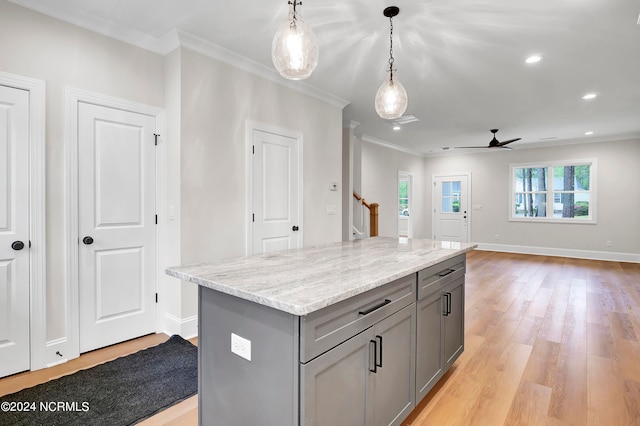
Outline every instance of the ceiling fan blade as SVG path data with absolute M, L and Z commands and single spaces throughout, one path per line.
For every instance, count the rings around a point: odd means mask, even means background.
M 501 142 L 498 143 L 497 146 L 501 147 L 508 144 L 522 139 L 520 138 L 517 138 L 513 139 Z
M 465 147 L 454 147 L 454 149 L 485 149 L 490 148 L 487 146 L 469 146 Z

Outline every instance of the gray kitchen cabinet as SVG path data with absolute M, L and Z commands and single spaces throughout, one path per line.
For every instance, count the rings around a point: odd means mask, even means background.
M 303 424 L 324 425 L 399 425 L 409 414 L 415 406 L 415 359 L 415 306 L 413 303 L 309 362 L 301 366 L 301 386 L 302 390 L 301 403 Z
M 459 256 L 418 272 L 417 326 L 416 349 L 416 403 L 420 402 L 459 356 L 464 348 L 464 276 L 466 263 L 465 256 Z
M 199 374 L 198 405 L 199 425 L 243 426 L 247 425 L 284 426 L 324 425 L 357 426 L 399 425 L 463 351 L 465 253 L 475 246 L 463 244 L 454 248 L 436 241 L 415 239 L 402 244 L 395 239 L 376 238 L 356 243 L 342 243 L 167 269 L 169 275 L 198 284 Z
M 443 291 L 444 294 L 443 303 L 448 304 L 443 315 L 443 348 L 444 354 L 443 358 L 445 371 L 454 363 L 463 351 L 464 347 L 464 277 L 460 277 L 446 287 Z

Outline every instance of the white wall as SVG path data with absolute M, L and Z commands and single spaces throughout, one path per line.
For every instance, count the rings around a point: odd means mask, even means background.
M 65 273 L 66 229 L 65 217 L 66 191 L 64 174 L 65 154 L 64 130 L 65 126 L 65 87 L 81 89 L 160 107 L 164 105 L 163 74 L 163 58 L 158 55 L 62 22 L 0 0 L 0 70 L 46 81 L 46 246 L 47 268 L 46 274 L 47 286 L 47 341 L 62 339 L 67 335 L 67 285 Z
M 188 50 L 178 49 L 165 57 L 51 18 L 0 0 L 0 71 L 46 81 L 46 173 L 47 341 L 61 341 L 68 337 L 68 286 L 66 276 L 65 165 L 65 87 L 71 87 L 166 109 L 166 133 L 161 136 L 167 169 L 163 182 L 167 211 L 158 213 L 167 250 L 160 267 L 244 255 L 245 169 L 245 120 L 252 120 L 302 132 L 304 139 L 304 245 L 310 245 L 341 240 L 341 191 L 329 192 L 329 183 L 341 181 L 341 139 L 342 109 Z M 171 321 L 192 321 L 197 312 L 195 285 L 183 284 L 161 274 L 159 281 L 161 331 Z M 337 215 L 327 215 L 327 204 L 336 205 Z M 175 219 L 168 219 L 170 207 Z
M 487 152 L 465 155 L 447 155 L 425 159 L 426 177 L 429 181 L 434 173 L 468 171 L 472 172 L 472 205 L 483 205 L 482 210 L 471 210 L 471 240 L 494 248 L 508 250 L 519 247 L 542 247 L 548 253 L 583 256 L 588 257 L 640 260 L 640 191 L 637 184 L 640 180 L 640 140 L 629 140 L 550 147 Z M 568 160 L 597 158 L 597 224 L 522 223 L 508 221 L 509 197 L 509 164 L 553 160 Z M 431 210 L 427 211 L 427 223 L 431 228 Z M 613 241 L 613 247 L 606 247 L 605 241 Z M 427 196 L 430 204 L 431 196 L 430 186 Z M 499 239 L 495 240 L 495 234 L 499 234 Z
M 245 132 L 247 120 L 267 124 L 303 133 L 303 230 L 304 245 L 313 245 L 341 240 L 341 191 L 329 191 L 330 182 L 341 182 L 342 109 L 331 105 L 187 49 L 183 48 L 181 72 L 182 90 L 181 105 L 181 209 L 183 218 L 181 232 L 182 264 L 245 255 L 245 228 L 248 209 L 245 201 L 246 151 Z M 327 215 L 327 204 L 336 205 L 337 214 Z M 189 314 L 189 307 L 183 304 L 183 315 Z M 190 307 L 195 314 L 195 297 Z
M 398 171 L 406 171 L 413 174 L 413 197 L 412 204 L 413 238 L 429 238 L 430 224 L 427 220 L 427 212 L 430 199 L 424 197 L 428 190 L 424 169 L 424 161 L 423 157 L 413 155 L 373 143 L 364 139 L 362 145 L 362 194 L 369 203 L 374 202 L 379 203 L 379 235 L 387 237 L 398 237 Z

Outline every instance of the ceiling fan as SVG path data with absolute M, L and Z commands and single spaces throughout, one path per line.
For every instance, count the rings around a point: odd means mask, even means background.
M 516 141 L 521 140 L 521 138 L 516 138 L 501 142 L 497 140 L 496 135 L 499 129 L 492 129 L 490 130 L 493 135 L 493 137 L 488 146 L 486 146 L 458 147 L 459 148 L 497 148 L 510 150 L 513 148 L 505 146 Z

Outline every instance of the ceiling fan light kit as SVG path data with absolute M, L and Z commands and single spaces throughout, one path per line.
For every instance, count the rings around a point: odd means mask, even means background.
M 394 80 L 394 72 L 393 65 L 394 61 L 393 54 L 393 17 L 398 15 L 400 9 L 395 6 L 391 6 L 384 9 L 383 14 L 390 19 L 390 24 L 389 78 L 383 82 L 376 93 L 375 102 L 375 109 L 379 116 L 384 119 L 396 119 L 402 116 L 407 108 L 408 102 L 408 98 L 406 90 L 396 77 Z
M 294 80 L 300 80 L 308 78 L 315 69 L 318 63 L 319 50 L 315 35 L 311 28 L 302 21 L 298 15 L 296 8 L 302 4 L 299 0 L 288 1 L 290 8 L 288 19 L 280 26 L 275 35 L 272 44 L 272 59 L 274 66 L 281 76 L 287 79 Z

